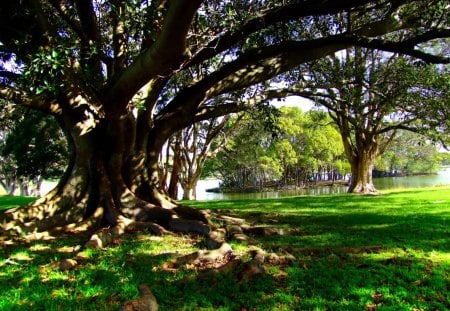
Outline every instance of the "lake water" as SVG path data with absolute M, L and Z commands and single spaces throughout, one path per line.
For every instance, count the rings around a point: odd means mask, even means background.
M 198 182 L 197 191 L 197 200 L 215 200 L 238 199 L 279 198 L 277 197 L 308 195 L 320 195 L 346 193 L 347 191 L 347 186 L 338 185 L 331 187 L 321 187 L 305 189 L 263 192 L 255 193 L 212 193 L 206 192 L 206 189 L 216 188 L 219 187 L 219 180 L 202 180 Z M 446 167 L 440 171 L 437 175 L 422 176 L 400 177 L 374 178 L 375 187 L 380 190 L 400 188 L 416 188 L 425 187 L 442 184 L 450 184 L 450 167 Z M 53 188 L 57 184 L 53 182 L 44 182 L 41 188 L 41 193 L 44 194 Z
M 347 186 L 338 185 L 330 187 L 322 187 L 303 189 L 293 190 L 273 191 L 253 193 L 214 193 L 206 192 L 206 189 L 217 188 L 219 185 L 219 180 L 202 180 L 198 182 L 197 191 L 197 200 L 215 200 L 238 199 L 248 199 L 275 198 L 288 196 L 311 195 L 319 195 L 345 193 L 347 192 Z M 374 186 L 379 190 L 406 188 L 417 188 L 437 185 L 450 184 L 450 167 L 446 167 L 440 171 L 437 175 L 402 177 L 396 177 L 374 178 Z

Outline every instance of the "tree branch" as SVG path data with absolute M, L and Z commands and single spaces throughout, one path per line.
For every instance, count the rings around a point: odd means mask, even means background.
M 421 40 L 416 40 L 410 39 L 404 42 L 394 42 L 386 40 L 380 39 L 374 39 L 360 37 L 354 38 L 355 42 L 355 45 L 362 47 L 383 50 L 388 52 L 397 53 L 414 57 L 422 60 L 429 63 L 443 64 L 450 63 L 450 57 L 434 55 L 418 50 L 414 49 L 412 42 L 417 42 L 417 44 L 425 42 Z M 443 30 L 438 32 L 440 35 L 433 38 L 439 38 L 450 37 L 450 30 Z M 422 37 L 423 40 L 426 37 Z
M 167 75 L 180 67 L 181 63 L 188 57 L 189 53 L 186 47 L 186 38 L 193 18 L 197 10 L 201 3 L 199 0 L 186 1 L 182 0 L 175 0 L 171 2 L 167 15 L 165 18 L 163 28 L 155 43 L 148 49 L 143 51 L 130 66 L 117 77 L 113 78 L 109 84 L 105 87 L 104 102 L 107 109 L 113 114 L 120 114 L 134 94 L 151 79 L 159 76 L 163 76 Z
M 39 95 L 30 95 L 22 91 L 8 87 L 0 87 L 0 98 L 3 98 L 5 100 L 20 104 L 20 105 L 45 112 L 54 115 L 59 115 L 61 112 L 61 108 L 59 104 L 54 100 L 50 101 L 43 96 Z
M 357 6 L 362 6 L 373 1 L 359 0 L 345 0 L 337 1 L 329 0 L 325 1 L 309 0 L 299 2 L 278 7 L 265 12 L 258 16 L 249 20 L 237 29 L 228 31 L 222 34 L 218 37 L 212 40 L 203 48 L 196 53 L 189 62 L 187 62 L 183 67 L 189 67 L 200 63 L 230 48 L 235 45 L 243 39 L 258 31 L 274 24 L 312 15 L 316 15 L 333 14 Z M 388 1 L 392 3 L 397 1 Z

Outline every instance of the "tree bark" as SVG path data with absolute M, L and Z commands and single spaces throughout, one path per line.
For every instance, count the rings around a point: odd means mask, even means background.
M 196 180 L 192 182 L 194 183 L 188 183 L 184 182 L 180 185 L 182 185 L 183 193 L 183 199 L 186 200 L 195 200 L 196 198 L 196 188 L 197 180 Z
M 372 176 L 372 170 L 374 166 L 375 157 L 367 152 L 365 151 L 360 151 L 359 154 L 350 161 L 352 175 L 351 180 L 348 191 L 350 193 L 358 193 L 365 194 L 376 193 L 377 191 L 373 183 Z
M 372 174 L 372 170 L 374 166 L 375 160 L 379 153 L 379 149 L 378 136 L 365 129 L 358 128 L 351 130 L 351 123 L 348 116 L 342 113 L 335 116 L 330 114 L 338 125 L 340 130 L 346 156 L 351 166 L 351 178 L 348 193 L 359 193 L 363 194 L 378 193 L 374 185 L 373 186 Z M 353 134 L 354 139 L 351 138 Z

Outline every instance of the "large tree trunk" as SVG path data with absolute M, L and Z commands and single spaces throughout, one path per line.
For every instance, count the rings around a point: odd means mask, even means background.
M 376 193 L 377 191 L 373 184 L 372 175 L 372 171 L 374 164 L 375 156 L 366 151 L 359 151 L 357 156 L 350 159 L 351 169 L 352 175 L 348 191 L 350 193 L 358 193 L 365 194 Z
M 55 189 L 29 206 L 12 209 L 0 215 L 1 229 L 7 233 L 26 234 L 70 227 L 77 228 L 94 229 L 105 226 L 109 227 L 121 224 L 145 223 L 173 231 L 186 231 L 204 233 L 208 231 L 206 214 L 194 209 L 179 205 L 161 190 L 156 172 L 157 164 L 148 162 L 157 160 L 156 156 L 146 156 L 145 154 L 157 155 L 160 150 L 153 150 L 159 144 L 149 145 L 145 151 L 136 149 L 136 144 L 131 143 L 134 137 L 132 128 L 136 125 L 128 120 L 104 120 L 93 127 L 81 127 L 74 117 L 66 119 L 66 126 L 71 129 L 70 136 L 73 147 L 73 157 L 65 175 Z
M 346 156 L 351 166 L 351 178 L 348 192 L 353 193 L 368 194 L 377 192 L 372 180 L 372 170 L 374 166 L 375 160 L 379 153 L 379 149 L 378 136 L 375 129 L 371 128 L 363 128 L 359 127 L 353 128 L 356 122 L 350 122 L 349 117 L 344 113 L 340 113 L 335 115 L 330 114 L 333 119 L 335 120 L 339 127 Z

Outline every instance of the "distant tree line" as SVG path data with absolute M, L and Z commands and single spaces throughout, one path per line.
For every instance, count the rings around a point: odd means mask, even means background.
M 265 117 L 248 115 L 240 121 L 234 134 L 215 158 L 209 159 L 206 163 L 205 174 L 215 176 L 221 179 L 224 187 L 231 189 L 261 190 L 268 187 L 284 188 L 289 187 L 303 187 L 312 182 L 343 180 L 350 170 L 348 163 L 345 159 L 343 148 L 339 133 L 326 113 L 319 111 L 309 111 L 305 113 L 295 107 L 281 107 L 275 125 L 269 128 L 264 122 Z
M 423 174 L 435 174 L 445 163 L 446 158 L 445 153 L 439 152 L 438 146 L 422 135 L 407 131 L 400 131 L 387 149 L 377 160 L 375 165 L 374 174 L 377 177 L 392 176 L 403 176 Z
M 237 129 L 217 156 L 206 161 L 204 172 L 204 177 L 212 176 L 221 179 L 223 190 L 234 191 L 258 191 L 268 188 L 300 188 L 322 183 L 332 184 L 336 182 L 348 182 L 351 177 L 350 165 L 345 156 L 341 134 L 327 113 L 320 110 L 311 110 L 303 113 L 298 107 L 282 107 L 274 125 L 270 128 L 264 125 L 264 117 L 257 115 L 248 115 L 238 122 Z M 378 157 L 373 172 L 374 176 L 406 175 L 436 173 L 441 166 L 443 157 L 434 143 L 419 134 L 407 131 L 400 131 L 394 140 L 383 154 Z M 237 122 L 232 119 L 230 124 Z

